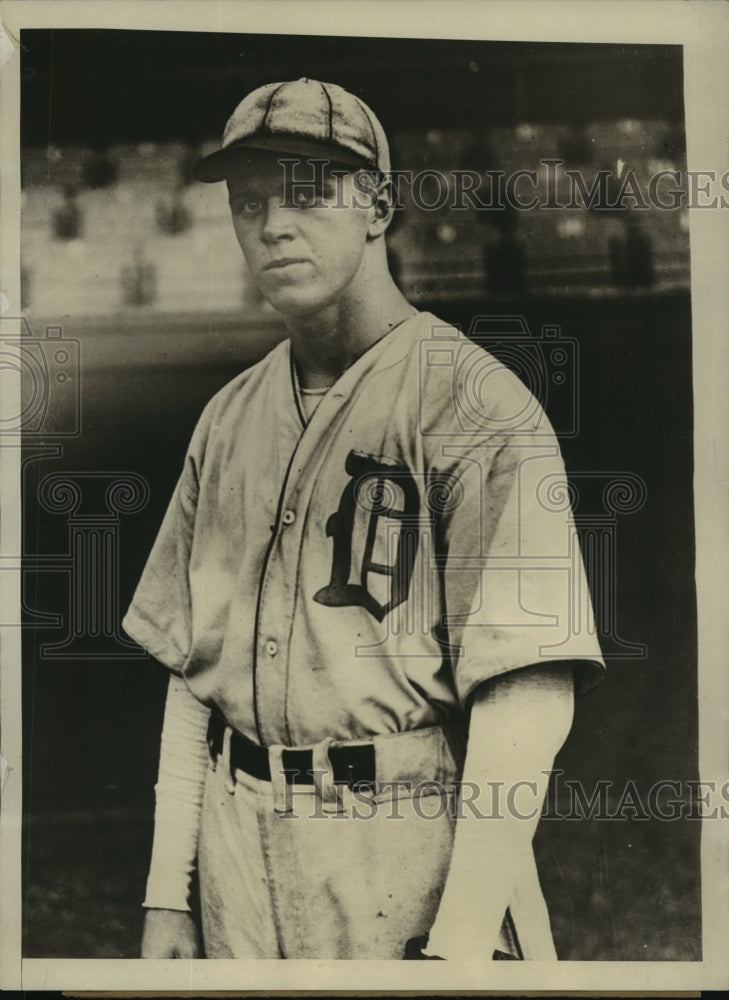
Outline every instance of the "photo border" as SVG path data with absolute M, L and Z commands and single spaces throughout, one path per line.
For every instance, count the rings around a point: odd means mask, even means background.
M 531 0 L 371 0 L 367 5 L 321 0 L 230 0 L 213 5 L 189 0 L 124 0 L 111 4 L 92 0 L 6 0 L 0 4 L 3 29 L 0 101 L 0 182 L 2 305 L 9 315 L 20 315 L 19 38 L 24 28 L 106 28 L 461 39 L 678 44 L 683 46 L 687 144 L 690 169 L 729 171 L 729 148 L 720 141 L 729 134 L 729 5 L 709 0 L 687 3 L 670 0 L 566 0 L 548 4 Z M 3 989 L 144 990 L 208 992 L 214 990 L 296 992 L 302 988 L 343 992 L 434 993 L 495 990 L 668 991 L 723 988 L 729 980 L 729 879 L 729 844 L 726 821 L 702 823 L 702 962 L 656 962 L 472 963 L 467 967 L 367 961 L 193 961 L 21 959 L 21 752 L 20 629 L 2 630 L 2 811 L 0 985 Z M 729 209 L 690 212 L 691 272 L 694 371 L 696 552 L 699 652 L 699 766 L 702 781 L 727 781 L 729 676 L 726 666 L 729 632 L 726 610 L 729 545 L 726 486 L 729 481 L 729 283 Z M 3 517 L 0 523 L 0 551 L 19 551 L 20 525 L 19 448 L 0 448 Z M 4 574 L 0 607 L 18 609 L 20 596 L 16 575 Z M 2 406 L 16 406 L 18 386 L 4 378 Z

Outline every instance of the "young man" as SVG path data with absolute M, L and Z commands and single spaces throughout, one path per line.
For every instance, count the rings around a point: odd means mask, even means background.
M 575 676 L 583 687 L 602 666 L 593 628 L 571 629 L 570 602 L 587 592 L 567 505 L 549 501 L 566 485 L 557 441 L 535 399 L 494 359 L 430 314 L 420 313 L 405 300 L 388 273 L 384 238 L 393 213 L 388 142 L 371 109 L 339 87 L 307 79 L 263 86 L 245 98 L 228 120 L 221 149 L 197 166 L 199 180 L 227 182 L 235 232 L 254 281 L 286 323 L 290 338 L 214 396 L 194 432 L 181 477 L 125 622 L 126 630 L 172 671 L 163 730 L 143 956 L 192 958 L 201 952 L 187 897 L 191 872 L 198 867 L 206 957 L 533 959 L 556 958 L 531 846 L 553 759 L 571 727 Z

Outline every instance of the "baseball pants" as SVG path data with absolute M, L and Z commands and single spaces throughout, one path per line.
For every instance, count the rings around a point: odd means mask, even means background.
M 427 933 L 435 917 L 450 861 L 455 821 L 453 782 L 460 778 L 460 763 L 440 728 L 375 738 L 378 768 L 406 783 L 397 789 L 358 791 L 332 784 L 325 742 L 314 747 L 314 769 L 324 775 L 317 785 L 287 785 L 281 769 L 280 748 L 270 748 L 272 781 L 262 780 L 229 766 L 230 729 L 226 729 L 222 752 L 208 770 L 203 805 L 198 856 L 204 949 L 207 958 L 261 958 L 402 959 L 408 939 Z M 499 949 L 520 955 L 505 925 Z

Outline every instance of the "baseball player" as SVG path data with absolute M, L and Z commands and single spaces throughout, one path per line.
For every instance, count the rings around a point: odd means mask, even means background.
M 228 119 L 221 148 L 197 165 L 199 181 L 226 182 L 235 232 L 256 285 L 286 322 L 289 338 L 222 389 L 205 408 L 192 437 L 180 479 L 123 625 L 171 674 L 164 720 L 142 953 L 145 957 L 547 959 L 556 957 L 531 845 L 553 760 L 572 724 L 573 688 L 591 686 L 602 667 L 568 506 L 560 450 L 543 412 L 524 386 L 490 356 L 433 315 L 417 311 L 401 294 L 386 268 L 385 234 L 393 214 L 388 143 L 378 119 L 361 100 L 335 85 L 306 79 L 263 86 L 247 96 Z M 189 883 L 196 867 L 201 890 L 202 945 L 189 908 Z M 585 615 L 577 628 L 572 609 L 581 602 Z

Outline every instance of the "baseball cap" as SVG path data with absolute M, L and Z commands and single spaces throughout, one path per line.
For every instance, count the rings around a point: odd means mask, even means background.
M 267 84 L 248 94 L 236 108 L 226 124 L 220 149 L 207 156 L 194 167 L 193 174 L 199 181 L 212 182 L 224 180 L 232 164 L 247 151 L 260 150 L 303 157 L 327 159 L 335 163 L 356 168 L 370 168 L 385 173 L 390 172 L 390 157 L 387 139 L 379 120 L 364 102 L 338 85 L 305 78 L 294 81 Z

